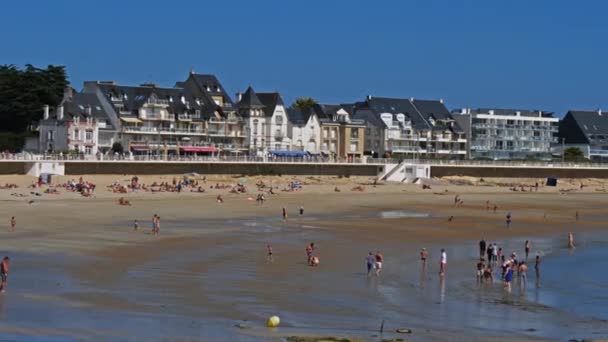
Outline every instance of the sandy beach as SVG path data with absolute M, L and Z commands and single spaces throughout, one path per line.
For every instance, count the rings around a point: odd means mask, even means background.
M 452 178 L 431 181 L 431 190 L 415 184 L 374 184 L 370 178 L 304 177 L 241 177 L 209 176 L 196 179 L 205 192 L 113 192 L 106 187 L 112 183 L 129 184 L 132 176 L 81 176 L 97 186 L 89 198 L 57 187 L 58 194 L 43 193 L 49 187 L 28 188 L 35 180 L 25 176 L 0 176 L 0 184 L 17 184 L 18 188 L 0 190 L 0 233 L 3 253 L 12 257 L 8 291 L 0 297 L 0 331 L 8 336 L 35 337 L 160 340 L 164 338 L 185 340 L 234 341 L 280 340 L 290 335 L 329 335 L 375 341 L 393 337 L 396 328 L 412 328 L 408 340 L 541 340 L 579 338 L 583 332 L 595 331 L 608 337 L 606 323 L 593 317 L 582 317 L 533 303 L 519 295 L 505 298 L 499 281 L 487 290 L 471 288 L 477 243 L 481 238 L 523 253 L 523 240 L 531 239 L 534 253 L 558 249 L 567 232 L 601 234 L 605 231 L 607 197 L 602 180 L 573 181 L 561 180 L 557 187 L 544 187 L 540 178 L 515 180 Z M 364 260 L 369 251 L 382 251 L 386 258 L 385 269 L 380 277 L 365 277 Z M 448 273 L 442 282 L 437 275 L 440 248 L 447 248 L 450 257 Z M 321 263 L 319 267 L 307 267 L 304 248 L 314 240 Z M 266 203 L 258 205 L 255 200 L 259 180 L 274 188 L 275 195 L 266 194 Z M 431 252 L 427 273 L 421 274 L 417 253 L 424 246 Z M 239 182 L 247 187 L 247 193 L 233 194 L 227 189 L 214 189 L 215 184 L 235 184 Z M 169 182 L 183 176 L 140 176 L 140 183 Z M 283 320 L 279 329 L 264 328 L 265 318 L 276 313 Z M 162 221 L 159 237 L 151 234 L 151 217 L 158 213 Z M 53 185 L 79 180 L 79 176 L 53 178 Z M 296 180 L 303 184 L 299 191 L 280 191 Z M 495 307 L 486 319 L 478 318 L 480 308 Z M 273 246 L 274 261 L 266 259 L 266 244 Z M 10 217 L 17 217 L 16 231 L 8 232 Z M 504 215 L 511 212 L 514 224 L 507 229 Z M 281 217 L 281 207 L 287 207 L 289 217 L 285 223 Z M 517 184 L 525 185 L 526 192 L 510 190 Z M 381 337 L 377 331 L 384 319 L 386 331 Z M 118 205 L 120 196 L 129 201 L 130 205 Z M 139 231 L 133 231 L 133 220 L 139 220 Z M 456 194 L 464 203 L 454 206 Z M 306 211 L 302 218 L 297 214 L 300 206 Z M 218 194 L 224 197 L 224 203 L 216 203 Z M 539 181 L 539 191 L 529 191 Z M 351 190 L 360 185 L 364 191 Z

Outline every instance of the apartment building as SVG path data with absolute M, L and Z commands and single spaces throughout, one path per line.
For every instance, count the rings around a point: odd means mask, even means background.
M 531 110 L 485 108 L 473 109 L 466 108 L 453 111 L 454 116 L 467 130 L 470 141 L 469 146 L 469 159 L 491 159 L 496 160 L 505 159 L 510 160 L 525 159 L 551 160 L 551 145 L 557 142 L 557 136 L 559 119 L 553 116 L 551 112 Z
M 559 142 L 563 144 L 565 148 L 572 147 L 579 148 L 583 153 L 585 157 L 593 161 L 604 161 L 608 159 L 608 113 L 604 113 L 601 109 L 595 110 L 569 110 L 560 123 L 559 128 Z
M 287 109 L 287 115 L 289 120 L 288 127 L 288 136 L 292 142 L 291 146 L 291 150 L 298 151 L 305 151 L 311 154 L 320 154 L 320 148 L 321 132 L 319 118 L 315 111 L 311 109 L 305 110 L 300 110 L 291 107 Z
M 312 107 L 319 119 L 321 137 L 320 135 L 321 148 L 320 150 L 322 154 L 330 155 L 340 159 L 348 159 L 357 158 L 363 156 L 365 137 L 365 122 L 362 120 L 352 119 L 351 116 L 353 105 L 339 105 L 317 104 Z
M 117 128 L 116 137 L 123 145 L 125 149 L 135 154 L 172 155 L 207 154 L 241 152 L 244 147 L 243 123 L 236 113 L 235 107 L 215 77 L 211 75 L 190 74 L 186 82 L 178 82 L 174 88 L 166 88 L 150 83 L 133 86 L 119 85 L 111 81 L 107 82 L 101 81 L 85 82 L 83 93 L 96 95 L 109 120 Z
M 365 101 L 356 103 L 354 107 L 354 118 L 362 120 L 366 123 L 364 153 L 376 156 L 387 156 L 407 158 L 423 158 L 464 159 L 467 152 L 467 139 L 464 131 L 451 115 L 441 100 L 426 100 L 378 97 L 368 96 Z
M 237 93 L 237 106 L 239 114 L 244 120 L 245 126 L 246 144 L 251 152 L 285 151 L 291 149 L 291 140 L 288 135 L 288 120 L 286 110 L 280 94 L 276 92 L 256 93 L 251 86 L 243 94 Z

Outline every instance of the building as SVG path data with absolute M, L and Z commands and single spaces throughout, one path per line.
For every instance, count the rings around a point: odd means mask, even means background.
M 238 101 L 237 106 L 239 115 L 243 118 L 245 125 L 246 144 L 249 148 L 251 152 L 276 151 L 290 150 L 291 146 L 291 141 L 288 135 L 288 122 L 287 115 L 282 98 L 279 93 L 275 92 L 265 93 L 256 93 L 251 86 L 243 94 L 237 93 L 237 97 Z
M 191 73 L 185 82 L 178 82 L 174 88 L 166 88 L 150 83 L 133 86 L 123 86 L 111 81 L 107 82 L 99 81 L 85 82 L 83 93 L 96 95 L 109 120 L 117 129 L 117 137 L 125 149 L 135 154 L 166 155 L 188 155 L 243 152 L 244 146 L 243 120 L 236 114 L 236 108 L 216 78 L 211 75 L 200 75 Z
M 305 151 L 311 154 L 320 154 L 320 140 L 321 135 L 320 130 L 320 124 L 318 116 L 315 111 L 311 108 L 307 110 L 301 110 L 291 107 L 287 109 L 288 122 L 288 136 L 292 143 L 291 149 L 295 151 Z
M 557 142 L 556 134 L 558 130 L 559 119 L 554 117 L 553 113 L 535 110 L 502 109 L 488 108 L 471 109 L 465 108 L 453 112 L 454 117 L 469 131 L 469 159 L 511 160 L 524 159 L 547 160 L 552 159 L 551 145 Z
M 601 109 L 591 111 L 569 110 L 560 123 L 559 128 L 559 143 L 563 144 L 565 148 L 572 147 L 577 147 L 582 151 L 585 157 L 593 161 L 603 161 L 608 159 L 608 113 L 603 113 Z
M 388 156 L 408 158 L 445 158 L 462 159 L 466 156 L 467 148 L 467 142 L 465 132 L 454 119 L 444 105 L 442 100 L 424 100 L 376 97 L 368 96 L 366 100 L 355 104 L 353 118 L 363 120 L 366 124 L 364 153 L 376 156 Z
M 238 115 L 237 108 L 223 86 L 214 75 L 202 74 L 198 74 L 191 72 L 185 81 L 176 83 L 176 88 L 183 88 L 189 92 L 194 99 L 207 109 L 202 112 L 206 114 L 204 118 L 209 142 L 226 152 L 235 153 L 245 152 L 247 148 L 245 141 L 247 137 L 245 129 L 245 121 Z
M 107 116 L 96 96 L 92 94 L 77 93 L 71 88 L 67 88 L 61 102 L 56 108 L 44 107 L 43 119 L 39 123 L 39 152 L 60 152 L 64 153 L 75 152 L 92 156 L 103 149 L 100 139 L 103 132 L 114 132 L 114 128 L 111 123 L 107 121 Z M 114 141 L 107 141 L 108 145 Z
M 353 105 L 337 105 L 317 104 L 312 107 L 318 117 L 321 131 L 320 142 L 321 140 L 321 153 L 333 156 L 342 159 L 348 159 L 363 157 L 365 138 L 365 130 L 366 126 L 363 120 L 352 119 L 351 116 Z

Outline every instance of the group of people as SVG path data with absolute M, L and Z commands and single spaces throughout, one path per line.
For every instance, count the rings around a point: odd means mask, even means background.
M 383 255 L 379 250 L 378 252 L 374 254 L 371 250 L 366 258 L 367 275 L 369 276 L 373 273 L 377 276 L 379 276 L 382 270 L 383 263 L 384 259 Z

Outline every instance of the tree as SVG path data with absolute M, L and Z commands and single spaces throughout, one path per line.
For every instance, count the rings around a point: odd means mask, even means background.
M 112 152 L 115 153 L 122 154 L 124 151 L 124 149 L 121 143 L 119 142 L 114 142 L 112 146 Z
M 313 98 L 307 97 L 303 97 L 305 98 L 297 98 L 295 102 L 292 105 L 292 107 L 299 110 L 303 112 L 305 112 L 311 109 L 317 103 Z
M 28 63 L 22 71 L 14 65 L 0 65 L 0 131 L 16 133 L 26 132 L 32 123 L 38 121 L 42 118 L 44 105 L 55 107 L 61 102 L 64 90 L 69 85 L 66 74 L 65 67 L 49 65 L 46 69 L 37 68 Z
M 580 161 L 585 159 L 584 154 L 582 150 L 576 147 L 571 147 L 564 150 L 564 160 L 567 161 Z

